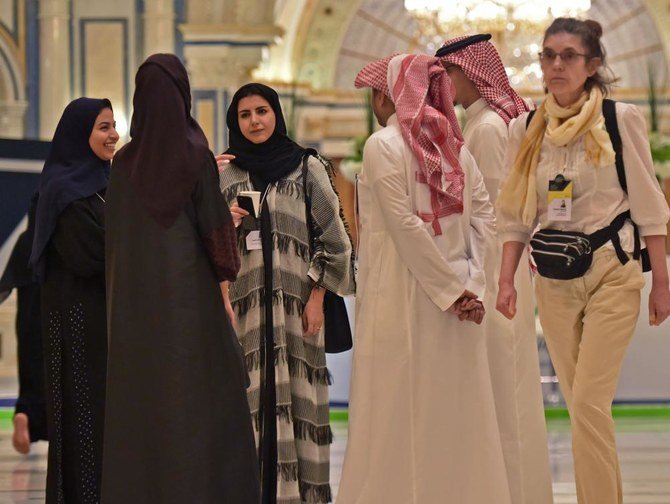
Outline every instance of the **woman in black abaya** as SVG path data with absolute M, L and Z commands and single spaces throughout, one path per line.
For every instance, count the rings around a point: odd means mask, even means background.
M 67 105 L 58 125 L 40 180 L 34 237 L 30 263 L 41 283 L 41 323 L 44 342 L 49 445 L 46 503 L 98 503 L 100 489 L 107 347 L 105 305 L 104 245 L 104 201 L 111 160 L 118 137 L 109 100 L 80 98 Z
M 235 279 L 240 265 L 231 215 L 218 189 L 217 167 L 201 128 L 191 116 L 190 86 L 185 68 L 174 55 L 160 54 L 149 57 L 137 72 L 130 142 L 117 154 L 108 193 L 106 254 L 107 262 L 109 337 L 110 341 L 102 500 L 103 504 L 256 504 L 260 501 L 254 440 L 246 394 L 246 375 L 240 347 L 227 317 L 219 282 Z

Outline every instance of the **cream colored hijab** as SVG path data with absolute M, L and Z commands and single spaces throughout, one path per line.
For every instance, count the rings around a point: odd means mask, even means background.
M 521 222 L 526 226 L 533 225 L 537 212 L 536 173 L 542 143 L 545 137 L 556 146 L 564 146 L 584 134 L 584 138 L 587 161 L 596 167 L 608 166 L 615 162 L 615 154 L 606 128 L 602 110 L 603 93 L 595 85 L 589 93 L 583 92 L 578 101 L 567 107 L 561 107 L 556 101 L 553 95 L 549 94 L 537 110 L 525 133 L 523 141 L 516 156 L 513 167 L 506 180 L 497 201 L 498 210 L 510 220 Z

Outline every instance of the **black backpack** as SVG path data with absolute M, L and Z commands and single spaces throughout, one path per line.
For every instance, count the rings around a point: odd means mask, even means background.
M 616 101 L 609 99 L 603 99 L 602 111 L 605 121 L 605 125 L 615 153 L 615 163 L 619 182 L 624 192 L 627 194 L 627 183 L 623 159 L 622 142 L 618 126 L 616 114 Z M 638 227 L 632 219 L 629 210 L 617 217 L 631 222 L 634 230 L 634 247 L 633 258 L 636 260 L 641 260 L 643 271 L 651 271 L 651 265 L 647 248 L 641 249 L 641 239 Z M 531 110 L 526 120 L 526 129 L 534 115 L 537 110 Z M 618 249 L 616 253 L 621 253 Z

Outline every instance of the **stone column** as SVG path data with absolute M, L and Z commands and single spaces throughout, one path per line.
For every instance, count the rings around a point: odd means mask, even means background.
M 143 16 L 144 26 L 144 56 L 145 58 L 154 53 L 162 53 L 166 52 L 173 53 L 175 50 L 175 38 L 174 34 L 175 26 L 174 0 L 145 0 L 145 11 Z
M 39 80 L 40 90 L 40 138 L 48 140 L 52 138 L 56 126 L 65 107 L 71 99 L 71 92 L 70 27 L 70 0 L 39 0 L 40 47 L 40 76 Z

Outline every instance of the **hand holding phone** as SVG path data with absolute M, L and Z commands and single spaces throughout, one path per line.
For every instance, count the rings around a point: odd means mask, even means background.
M 260 200 L 261 195 L 259 191 L 241 191 L 236 198 L 238 203 L 239 207 L 245 210 L 252 216 L 255 218 L 257 218 L 259 214 Z

